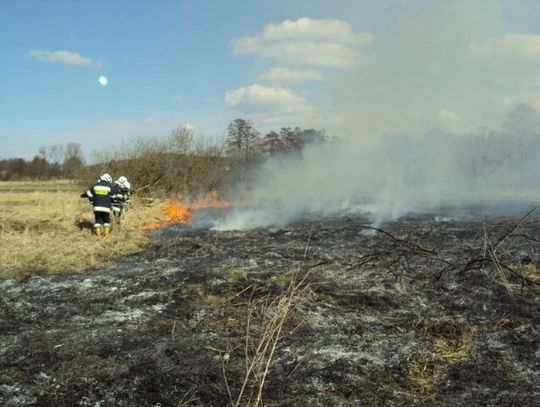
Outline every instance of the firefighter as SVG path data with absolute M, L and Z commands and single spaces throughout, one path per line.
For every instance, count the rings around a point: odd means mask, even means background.
M 117 220 L 117 224 L 121 222 L 122 216 L 125 213 L 129 199 L 131 186 L 129 182 L 125 176 L 120 176 L 114 183 L 111 196 L 112 202 L 112 206 L 113 214 Z
M 112 198 L 111 200 L 113 186 L 112 185 L 112 178 L 107 172 L 106 174 L 101 175 L 96 184 L 90 187 L 81 197 L 86 196 L 92 204 L 95 217 L 95 221 L 93 229 L 95 235 L 108 235 L 111 231 L 111 221 L 110 217 L 112 205 Z

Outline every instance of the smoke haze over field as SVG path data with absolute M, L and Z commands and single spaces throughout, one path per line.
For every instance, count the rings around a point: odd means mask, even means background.
M 343 125 L 340 129 L 340 134 L 346 134 L 356 142 L 365 142 L 367 138 L 378 137 L 384 134 L 421 134 L 433 128 L 443 128 L 448 131 L 459 132 L 481 125 L 494 125 L 498 115 L 509 108 L 509 102 L 500 98 L 514 96 L 507 92 L 502 92 L 501 85 L 496 83 L 510 66 L 507 59 L 510 55 L 497 56 L 492 52 L 478 52 L 492 39 L 497 44 L 505 38 L 496 2 L 469 2 L 416 2 L 405 8 L 391 36 L 376 38 L 373 52 L 367 56 L 365 63 L 348 72 L 335 94 L 337 111 L 343 115 Z M 531 35 L 530 46 L 534 48 L 537 38 Z M 535 72 L 531 65 L 530 75 Z
M 540 128 L 536 128 L 533 133 L 524 136 L 509 132 L 498 132 L 463 136 L 434 131 L 421 136 L 399 136 L 385 137 L 376 148 L 362 151 L 355 149 L 346 141 L 308 147 L 301 157 L 268 160 L 256 171 L 252 180 L 244 186 L 242 192 L 248 208 L 236 208 L 218 228 L 223 229 L 242 229 L 263 226 L 282 225 L 306 214 L 334 215 L 355 212 L 369 213 L 377 220 L 393 218 L 406 213 L 435 209 L 442 206 L 487 205 L 512 201 L 532 204 L 537 200 L 538 178 L 540 171 Z
M 508 32 L 503 18 L 504 2 L 459 2 L 420 2 L 405 9 L 392 37 L 373 37 L 378 50 L 365 54 L 363 63 L 344 73 L 343 80 L 335 91 L 335 111 L 327 129 L 338 136 L 338 141 L 307 147 L 301 156 L 268 160 L 243 187 L 242 195 L 247 198 L 248 209 L 236 208 L 218 228 L 237 229 L 286 223 L 307 212 L 334 214 L 357 210 L 370 212 L 378 219 L 439 206 L 517 199 L 534 201 L 540 167 L 540 131 L 537 109 L 540 105 L 540 35 Z

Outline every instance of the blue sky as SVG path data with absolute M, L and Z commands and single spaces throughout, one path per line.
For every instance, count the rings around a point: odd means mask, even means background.
M 167 137 L 173 128 L 188 122 L 204 136 L 220 138 L 233 118 L 249 118 L 261 132 L 288 126 L 324 128 L 332 133 L 362 140 L 372 134 L 423 132 L 435 127 L 463 133 L 482 126 L 495 126 L 512 106 L 521 102 L 540 108 L 540 1 L 523 1 L 303 0 L 189 0 L 130 1 L 0 0 L 0 158 L 17 157 L 32 158 L 41 146 L 79 142 L 88 158 L 93 152 L 142 136 Z M 98 83 L 100 75 L 109 79 L 106 87 Z

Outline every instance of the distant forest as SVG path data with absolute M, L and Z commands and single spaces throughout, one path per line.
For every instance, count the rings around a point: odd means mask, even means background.
M 200 134 L 191 126 L 184 125 L 172 130 L 168 138 L 142 138 L 117 146 L 113 146 L 101 151 L 93 152 L 93 164 L 86 164 L 80 145 L 76 143 L 61 145 L 57 144 L 39 149 L 38 154 L 31 160 L 16 158 L 0 160 L 0 181 L 33 180 L 61 178 L 76 180 L 83 184 L 95 181 L 96 177 L 103 172 L 108 172 L 115 178 L 121 175 L 127 176 L 134 187 L 145 187 L 146 191 L 167 193 L 187 197 L 204 195 L 213 190 L 221 188 L 224 183 L 231 183 L 244 178 L 248 170 L 269 158 L 279 156 L 299 156 L 308 144 L 322 143 L 330 140 L 324 130 L 307 129 L 283 127 L 278 131 L 271 131 L 262 136 L 250 120 L 236 119 L 229 124 L 224 140 L 220 142 L 211 141 Z
M 49 147 L 42 147 L 34 158 L 28 161 L 21 158 L 4 159 L 0 160 L 0 181 L 32 179 L 40 179 L 63 178 L 73 179 L 79 177 L 83 173 L 85 166 L 85 162 L 81 147 L 78 143 L 69 143 L 66 145 L 57 144 Z
M 75 143 L 42 147 L 32 160 L 17 158 L 0 160 L 0 181 L 57 178 L 72 179 L 84 184 L 93 182 L 105 171 L 114 177 L 126 176 L 135 188 L 144 188 L 144 193 L 161 193 L 186 198 L 201 197 L 216 189 L 222 191 L 240 182 L 249 182 L 252 170 L 269 160 L 285 157 L 295 159 L 305 156 L 305 146 L 341 144 L 342 150 L 350 140 L 331 137 L 323 130 L 284 127 L 262 135 L 249 120 L 239 118 L 230 122 L 223 140 L 217 141 L 206 138 L 190 125 L 183 125 L 171 131 L 168 137 L 154 138 L 142 138 L 94 152 L 91 165 L 86 163 L 80 145 Z M 472 134 L 452 134 L 439 130 L 432 130 L 422 135 L 384 135 L 378 150 L 369 153 L 371 159 L 387 163 L 384 175 L 409 187 L 431 186 L 436 181 L 453 190 L 451 184 L 469 184 L 474 188 L 503 184 L 518 187 L 537 187 L 537 175 L 540 171 L 540 116 L 534 108 L 521 103 L 511 111 L 499 131 L 483 128 Z M 323 155 L 317 157 L 317 165 L 322 168 L 336 165 L 335 158 Z M 365 167 L 355 165 L 355 171 L 366 171 Z M 369 154 L 360 150 L 359 154 Z

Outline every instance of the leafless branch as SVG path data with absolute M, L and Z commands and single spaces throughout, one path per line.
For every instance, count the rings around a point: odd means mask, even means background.
M 389 237 L 396 242 L 407 246 L 417 251 L 422 253 L 426 253 L 432 255 L 437 255 L 437 252 L 432 249 L 426 248 L 416 243 L 409 240 L 400 238 L 395 236 L 389 232 L 385 230 L 375 227 L 365 225 L 361 225 L 360 228 L 370 230 L 376 231 Z

